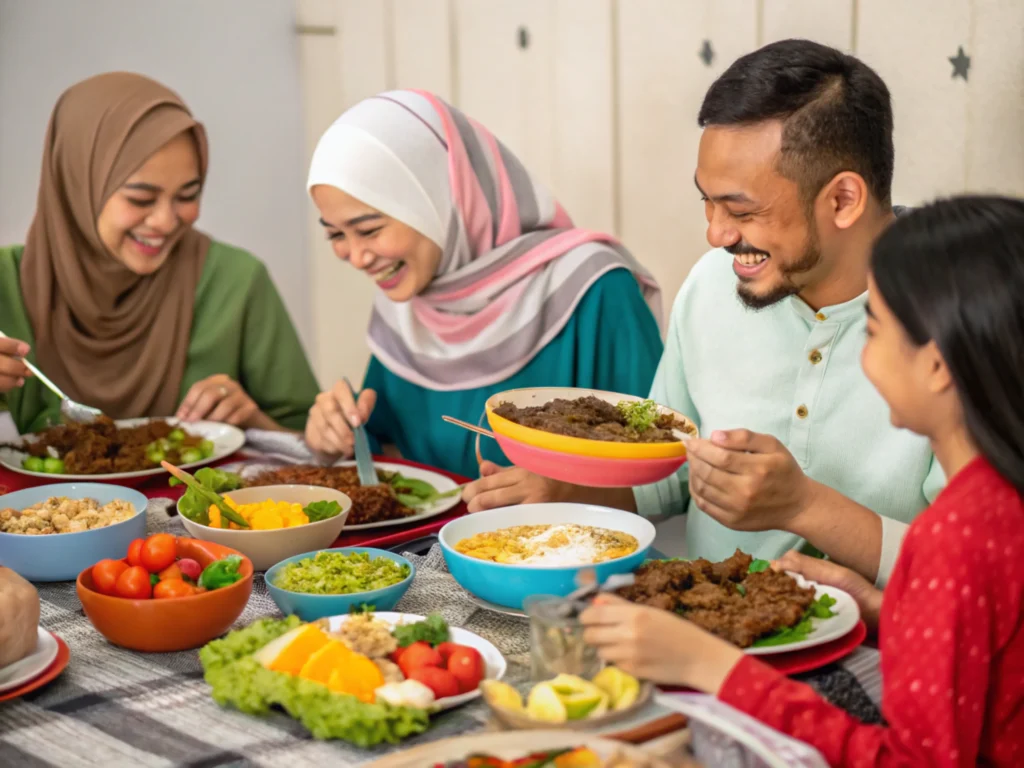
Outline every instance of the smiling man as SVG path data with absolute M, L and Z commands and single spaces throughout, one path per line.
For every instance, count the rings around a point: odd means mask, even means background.
M 860 370 L 871 243 L 896 216 L 889 196 L 893 170 L 892 115 L 889 92 L 877 74 L 857 58 L 806 40 L 788 40 L 768 45 L 736 61 L 708 90 L 698 118 L 702 131 L 695 177 L 708 220 L 707 239 L 713 247 L 692 270 L 674 303 L 666 346 L 650 396 L 692 417 L 704 439 L 691 441 L 688 464 L 677 475 L 655 485 L 610 491 L 561 484 L 518 470 L 482 465 L 482 478 L 465 491 L 471 510 L 551 499 L 589 501 L 654 516 L 687 512 L 687 554 L 721 560 L 738 548 L 766 559 L 807 543 L 882 584 L 895 561 L 904 528 L 940 489 L 944 481 L 927 441 L 890 425 L 888 408 Z

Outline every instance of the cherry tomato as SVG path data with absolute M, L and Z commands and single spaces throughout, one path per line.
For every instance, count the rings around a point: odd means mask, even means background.
M 150 574 L 142 566 L 131 566 L 121 573 L 116 582 L 116 590 L 117 596 L 133 599 L 150 599 L 152 592 L 152 587 L 150 581 Z
M 161 533 L 150 536 L 142 546 L 140 564 L 151 573 L 158 573 L 174 564 L 176 557 L 176 541 L 173 534 Z
M 126 559 L 129 566 L 141 566 L 141 553 L 145 540 L 143 539 L 135 539 L 130 543 Z
M 162 581 L 178 579 L 179 580 L 183 579 L 183 573 L 176 563 L 159 572 L 158 576 L 158 580 L 162 582 Z
M 452 651 L 447 664 L 447 670 L 457 679 L 460 694 L 476 689 L 484 677 L 485 671 L 484 663 L 481 654 L 473 647 L 458 647 Z
M 153 588 L 153 597 L 156 599 L 170 599 L 190 596 L 196 593 L 193 587 L 180 578 L 174 579 L 162 580 Z
M 116 583 L 119 576 L 130 567 L 122 560 L 104 559 L 94 565 L 91 572 L 93 583 L 98 592 L 108 595 L 116 595 Z

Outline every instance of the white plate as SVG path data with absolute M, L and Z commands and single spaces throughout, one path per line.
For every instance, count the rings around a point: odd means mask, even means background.
M 189 470 L 216 462 L 238 451 L 245 443 L 244 433 L 236 427 L 220 423 L 201 421 L 179 424 L 186 431 L 212 441 L 214 445 L 214 452 L 210 457 L 199 462 L 182 465 L 183 469 Z M 22 462 L 29 454 L 10 448 L 0 448 L 0 465 L 16 473 L 57 482 L 116 480 L 125 480 L 166 474 L 165 470 L 160 467 L 134 472 L 83 475 L 69 474 L 59 475 L 27 471 L 22 466 Z M 115 424 L 120 427 L 132 427 L 147 423 L 155 419 L 139 418 L 135 419 L 116 420 Z M 34 441 L 34 435 L 22 436 L 22 441 Z M 173 425 L 179 425 L 177 420 L 173 418 L 164 419 Z
M 461 501 L 461 495 L 455 495 L 432 503 L 423 507 L 414 515 L 397 519 L 354 525 L 346 525 L 341 533 L 405 525 L 419 522 L 442 514 L 456 507 Z M 386 462 L 374 462 L 375 469 L 391 472 L 397 472 L 408 478 L 421 480 L 431 484 L 440 494 L 454 489 L 459 485 L 449 478 L 439 473 L 406 465 Z M 242 477 L 251 478 L 260 473 L 286 467 L 255 462 L 244 466 L 241 471 Z M 342 462 L 333 466 L 342 467 L 355 467 L 355 462 Z
M 476 634 L 464 629 L 455 626 L 449 627 L 450 642 L 472 647 L 481 653 L 485 666 L 485 678 L 499 680 L 504 677 L 507 667 L 506 659 L 493 644 Z M 375 617 L 393 627 L 399 624 L 410 624 L 422 621 L 426 618 L 419 615 L 394 612 L 376 612 Z M 437 711 L 447 710 L 477 698 L 481 695 L 479 689 L 459 695 L 436 700 L 435 705 Z M 335 632 L 349 619 L 349 615 L 329 617 L 330 631 Z
M 36 647 L 32 654 L 21 660 L 0 669 L 0 694 L 26 683 L 42 674 L 54 660 L 58 653 L 58 643 L 51 634 L 40 627 L 38 631 L 38 638 Z
M 807 639 L 789 644 L 764 647 L 755 647 L 744 649 L 746 654 L 758 656 L 782 654 L 801 650 L 825 644 L 843 637 L 855 628 L 860 619 L 859 607 L 851 595 L 842 590 L 808 581 L 798 574 L 790 573 L 802 587 L 814 586 L 816 599 L 820 598 L 824 593 L 837 600 L 832 610 L 835 615 L 827 619 L 812 619 L 813 631 Z

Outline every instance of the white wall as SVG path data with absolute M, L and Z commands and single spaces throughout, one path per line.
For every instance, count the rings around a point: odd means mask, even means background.
M 303 118 L 294 5 L 284 0 L 176 0 L 167 3 L 148 0 L 0 0 L 0 244 L 22 243 L 34 210 L 46 122 L 55 100 L 64 88 L 92 74 L 116 69 L 143 72 L 177 91 L 207 128 L 211 146 L 210 172 L 199 225 L 213 237 L 251 250 L 268 265 L 308 349 L 312 341 L 312 323 L 307 218 L 312 215 L 304 188 L 306 174 Z

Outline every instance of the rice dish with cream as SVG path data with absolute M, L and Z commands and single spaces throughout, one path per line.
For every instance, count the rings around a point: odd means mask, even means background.
M 505 564 L 545 566 L 573 566 L 594 564 L 629 555 L 636 551 L 639 545 L 637 539 L 629 534 L 597 527 L 568 523 L 564 524 L 515 526 L 478 534 L 455 543 L 454 549 L 461 554 L 483 560 Z

